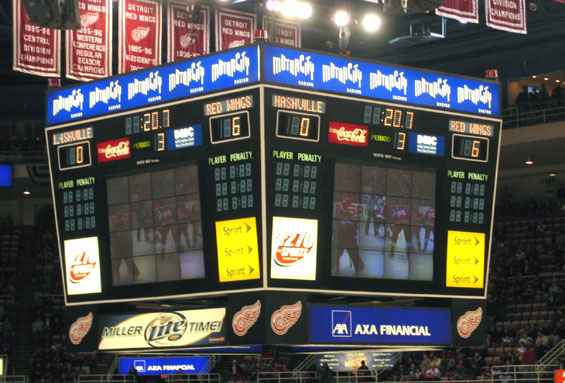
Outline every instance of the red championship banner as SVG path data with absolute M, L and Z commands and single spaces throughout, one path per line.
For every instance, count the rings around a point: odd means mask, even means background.
M 196 24 L 189 21 L 186 4 L 177 2 L 169 1 L 167 11 L 167 35 L 168 39 L 167 58 L 167 62 L 172 62 L 210 53 L 210 45 L 209 41 L 210 31 L 210 12 L 208 7 L 202 5 L 199 20 Z
M 554 370 L 554 383 L 564 383 L 565 381 L 565 370 Z
M 276 19 L 275 24 L 275 43 L 285 45 L 296 47 L 301 47 L 301 32 L 300 25 L 296 23 L 288 22 L 282 22 Z M 264 29 L 270 33 L 271 25 L 270 21 L 270 17 L 263 16 L 263 20 L 262 24 Z
M 60 53 L 61 49 L 61 32 L 58 30 L 37 26 L 30 21 L 24 6 L 22 0 L 13 0 L 13 70 L 46 77 L 59 77 L 61 73 Z
M 159 65 L 161 64 L 161 38 L 162 18 L 161 16 L 162 8 L 160 0 L 122 0 L 119 4 L 119 55 L 118 59 L 119 63 L 118 68 L 119 73 L 123 73 Z
M 86 81 L 111 76 L 112 72 L 112 0 L 79 0 L 78 3 L 80 14 L 81 30 L 66 30 L 66 77 L 82 81 Z
M 525 7 L 525 0 L 485 0 L 486 25 L 492 28 L 511 32 L 527 34 L 526 16 Z
M 224 9 L 220 9 L 215 11 L 215 21 L 216 51 L 218 51 L 238 47 L 253 42 L 253 34 L 256 28 L 256 16 L 253 14 Z
M 437 15 L 442 16 L 449 18 L 455 19 L 461 22 L 479 23 L 478 6 L 478 0 L 444 0 L 443 6 L 436 8 L 435 12 Z

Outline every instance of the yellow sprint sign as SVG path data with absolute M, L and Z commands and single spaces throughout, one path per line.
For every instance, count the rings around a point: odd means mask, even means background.
M 455 231 L 448 231 L 448 235 L 446 267 L 446 287 L 471 288 L 484 288 L 484 268 L 486 248 L 485 245 L 486 235 L 482 233 Z
M 219 282 L 227 282 L 256 279 L 260 278 L 259 258 L 256 217 L 249 217 L 223 221 L 218 221 L 215 223 L 219 277 Z

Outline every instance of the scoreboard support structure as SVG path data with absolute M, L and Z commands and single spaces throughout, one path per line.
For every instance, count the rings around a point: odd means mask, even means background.
M 46 136 L 66 305 L 71 305 L 210 296 L 254 292 L 261 294 L 276 292 L 317 294 L 466 299 L 480 300 L 486 297 L 496 182 L 501 133 L 499 84 L 494 82 L 259 43 L 48 93 Z

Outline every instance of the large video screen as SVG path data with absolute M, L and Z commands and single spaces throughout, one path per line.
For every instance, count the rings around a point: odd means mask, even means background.
M 436 179 L 435 172 L 416 171 L 337 163 L 335 170 L 334 190 L 331 275 L 343 277 L 378 278 L 433 281 L 433 263 L 435 212 L 435 189 Z
M 125 285 L 205 277 L 202 237 L 200 201 L 197 166 L 193 164 L 176 168 L 149 172 L 140 174 L 107 178 L 107 191 L 113 285 Z

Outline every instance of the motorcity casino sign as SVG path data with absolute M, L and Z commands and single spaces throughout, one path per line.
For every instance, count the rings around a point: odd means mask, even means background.
M 499 83 L 450 76 L 442 74 L 354 60 L 347 58 L 331 56 L 269 46 L 264 47 L 264 81 L 321 90 L 398 102 L 403 102 L 425 106 L 492 116 L 499 116 Z
M 103 316 L 99 322 L 99 350 L 140 349 L 171 348 L 199 345 L 221 345 L 226 343 L 224 320 L 225 322 L 226 308 L 177 311 L 153 313 Z
M 258 57 L 259 53 L 257 45 L 198 58 L 193 60 L 157 67 L 61 90 L 49 93 L 47 97 L 47 112 L 46 121 L 48 125 L 56 124 L 134 108 L 193 96 L 255 82 L 259 79 Z
M 349 344 L 364 343 L 399 344 L 451 344 L 450 311 L 437 309 L 403 309 L 381 308 L 337 307 L 326 306 L 311 306 L 309 311 L 310 315 L 310 342 Z
M 189 60 L 143 70 L 50 92 L 47 97 L 47 126 L 179 99 L 264 81 L 310 89 L 321 90 L 450 110 L 474 113 L 491 116 L 499 116 L 499 83 L 457 77 L 436 73 L 353 60 L 348 58 L 312 53 L 300 50 L 260 45 L 246 47 L 217 53 Z

